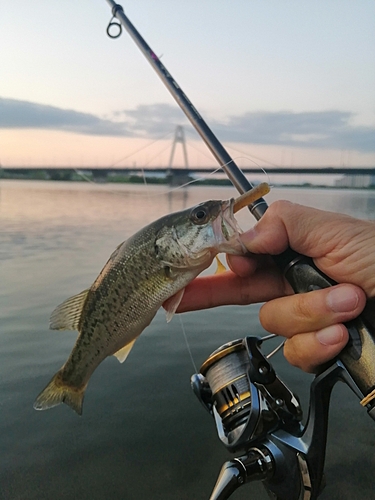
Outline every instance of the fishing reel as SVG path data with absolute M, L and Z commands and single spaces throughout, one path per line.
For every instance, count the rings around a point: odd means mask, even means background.
M 279 500 L 316 500 L 323 488 L 323 472 L 327 434 L 329 401 L 333 386 L 340 380 L 348 384 L 358 396 L 363 396 L 341 361 L 336 362 L 315 378 L 311 386 L 309 415 L 306 424 L 302 425 L 302 411 L 297 397 L 280 379 L 266 356 L 261 351 L 262 343 L 274 336 L 261 337 L 250 336 L 227 343 L 212 353 L 202 365 L 199 373 L 193 375 L 191 379 L 192 388 L 201 403 L 214 419 L 219 438 L 230 452 L 241 453 L 238 457 L 224 463 L 210 500 L 225 500 L 240 486 L 250 481 L 261 480 L 271 498 Z
M 287 430 L 297 430 L 302 416 L 302 411 L 296 397 L 277 376 L 273 368 L 265 356 L 261 353 L 260 347 L 264 340 L 257 337 L 248 337 L 225 344 L 212 353 L 202 366 L 200 372 L 192 377 L 192 386 L 195 393 L 210 413 L 215 417 L 219 438 L 230 451 L 236 451 L 245 447 L 249 441 L 260 439 L 281 426 Z

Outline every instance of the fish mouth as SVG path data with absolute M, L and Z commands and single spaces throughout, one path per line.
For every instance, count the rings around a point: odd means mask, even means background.
M 224 252 L 229 254 L 242 255 L 247 253 L 247 249 L 241 241 L 240 236 L 243 232 L 234 216 L 234 212 L 233 212 L 235 200 L 233 199 L 223 201 L 219 215 L 213 222 L 213 229 L 216 241 L 216 247 L 219 253 Z

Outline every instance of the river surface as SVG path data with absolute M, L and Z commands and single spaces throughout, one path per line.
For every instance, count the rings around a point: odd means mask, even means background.
M 225 198 L 237 195 L 231 187 L 192 187 L 167 193 L 165 186 L 109 185 L 29 181 L 0 181 L 0 499 L 24 499 L 137 500 L 141 499 L 192 500 L 208 499 L 222 463 L 232 457 L 219 441 L 211 418 L 191 392 L 190 377 L 194 370 L 185 342 L 179 316 L 167 325 L 162 310 L 140 338 L 123 366 L 113 357 L 106 359 L 93 374 L 86 394 L 83 416 L 79 417 L 65 404 L 45 412 L 36 412 L 32 407 L 35 397 L 65 361 L 75 341 L 76 333 L 49 331 L 48 326 L 50 313 L 56 305 L 90 285 L 116 246 L 141 227 L 162 215 L 211 198 Z M 331 405 L 326 465 L 326 488 L 321 496 L 322 500 L 375 499 L 375 430 L 373 422 L 348 388 L 340 383 L 334 390 Z M 212 351 L 226 342 L 250 334 L 263 334 L 258 318 L 259 304 L 245 307 L 226 307 L 181 315 L 195 364 L 199 367 Z M 269 202 L 284 199 L 365 218 L 375 218 L 375 191 L 283 188 L 274 188 L 267 198 Z M 291 368 L 279 353 L 272 361 L 280 375 L 300 396 L 305 408 L 308 402 L 308 390 L 312 377 Z M 262 485 L 254 483 L 243 487 L 233 495 L 232 499 L 267 499 Z M 239 216 L 243 227 L 253 225 L 253 220 L 244 209 Z

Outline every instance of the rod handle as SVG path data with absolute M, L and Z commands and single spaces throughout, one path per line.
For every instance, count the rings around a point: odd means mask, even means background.
M 349 342 L 339 355 L 340 359 L 365 398 L 375 390 L 375 325 L 363 314 L 345 324 L 349 333 Z M 311 258 L 298 254 L 289 248 L 287 251 L 275 258 L 276 262 L 283 267 L 285 276 L 288 281 L 296 293 L 304 293 L 323 288 L 332 286 L 338 284 L 320 271 L 315 265 Z M 375 391 L 374 396 L 365 404 L 371 416 L 374 412 L 375 402 Z

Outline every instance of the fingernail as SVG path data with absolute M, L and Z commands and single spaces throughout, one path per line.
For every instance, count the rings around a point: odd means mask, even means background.
M 342 287 L 335 288 L 330 291 L 327 296 L 327 304 L 333 312 L 348 312 L 352 311 L 357 307 L 359 300 L 358 294 L 353 288 L 345 286 L 340 286 Z
M 338 344 L 343 340 L 343 336 L 344 334 L 341 325 L 334 325 L 329 327 L 328 327 L 321 330 L 316 333 L 316 337 L 321 344 L 326 346 L 330 346 Z

